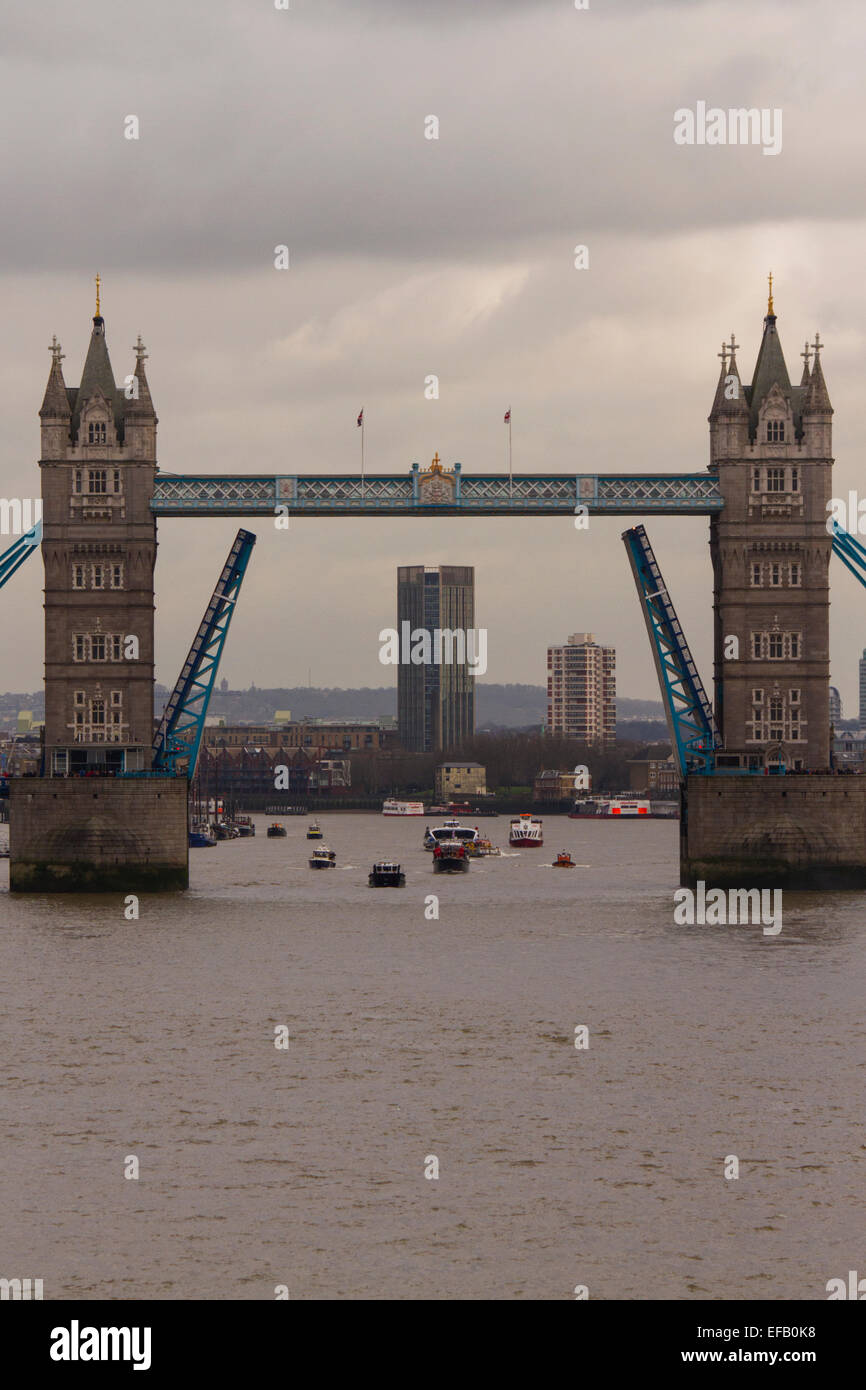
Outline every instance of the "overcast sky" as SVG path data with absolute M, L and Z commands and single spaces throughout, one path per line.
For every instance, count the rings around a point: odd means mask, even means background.
M 858 2 L 591 0 L 588 12 L 565 0 L 294 0 L 285 12 L 268 0 L 45 0 L 28 5 L 2 5 L 3 316 L 0 340 L 4 496 L 38 495 L 38 418 L 53 332 L 62 340 L 67 385 L 77 385 L 89 336 L 95 271 L 101 272 L 107 339 L 117 379 L 131 371 L 136 333 L 147 343 L 161 468 L 176 472 L 357 472 L 364 406 L 368 471 L 401 472 L 435 454 L 472 474 L 505 466 L 506 408 L 512 407 L 515 471 L 702 471 L 721 340 L 736 332 L 742 375 L 750 380 L 766 306 L 766 272 L 774 270 L 778 326 L 792 379 L 799 380 L 803 341 L 820 330 L 834 415 L 837 496 L 859 485 L 866 420 L 862 373 L 866 286 L 862 270 L 866 190 L 862 174 L 866 13 Z M 396 623 L 396 566 L 409 563 L 475 564 L 477 623 L 489 629 L 488 680 L 544 683 L 546 645 L 583 629 L 616 646 L 620 695 L 658 696 L 649 648 L 620 534 L 633 520 L 594 518 L 583 533 L 567 518 L 453 520 L 295 520 L 288 535 L 264 521 L 161 521 L 157 582 L 157 679 L 173 683 L 239 523 L 259 534 L 221 670 L 233 685 L 392 684 L 395 671 L 378 663 L 378 630 Z M 711 683 L 711 573 L 706 519 L 645 521 L 706 684 Z M 41 563 L 32 559 L 2 592 L 3 688 L 36 688 L 42 678 Z M 754 146 L 676 146 L 673 111 L 699 102 L 782 110 L 782 153 L 770 157 Z M 832 678 L 855 715 L 857 661 L 866 642 L 866 593 L 833 561 Z M 290 246 L 291 269 L 274 270 L 275 245 Z M 589 246 L 589 270 L 574 269 L 575 244 Z M 439 376 L 440 399 L 424 399 L 427 375 Z M 139 117 L 140 139 L 124 139 L 126 116 Z M 439 140 L 424 139 L 427 116 L 439 117 Z

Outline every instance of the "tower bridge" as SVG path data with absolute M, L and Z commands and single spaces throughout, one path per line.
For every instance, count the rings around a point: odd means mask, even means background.
M 751 384 L 741 379 L 734 337 L 722 345 L 721 366 L 710 414 L 710 459 L 706 470 L 687 473 L 475 473 L 434 461 L 399 474 L 163 474 L 156 464 L 157 419 L 145 369 L 147 354 L 139 336 L 131 372 L 119 387 L 111 366 L 99 301 L 79 387 L 66 386 L 56 338 L 40 416 L 45 580 L 45 776 L 12 792 L 11 881 L 16 888 L 182 885 L 187 881 L 186 780 L 180 777 L 134 779 L 153 768 L 154 584 L 157 521 L 168 517 L 455 516 L 707 515 L 714 583 L 714 702 L 712 771 L 740 772 L 740 777 L 705 777 L 684 766 L 681 866 L 683 881 L 804 883 L 814 886 L 866 885 L 866 782 L 830 774 L 829 679 L 829 563 L 834 541 L 825 524 L 832 490 L 832 409 L 823 374 L 820 339 L 804 346 L 801 381 L 792 386 L 779 338 L 771 291 Z M 667 653 L 678 649 L 676 616 L 666 598 L 647 630 L 667 633 Z M 73 774 L 96 769 L 126 774 L 91 787 Z M 749 776 L 774 771 L 812 773 L 808 779 Z M 654 561 L 636 559 L 636 573 L 657 573 Z M 135 635 L 135 660 L 126 660 L 123 638 Z
M 724 507 L 718 478 L 705 474 L 489 474 L 464 474 L 460 462 L 445 470 L 436 458 L 425 472 L 415 463 L 408 475 L 355 474 L 271 476 L 180 475 L 157 473 L 150 507 L 155 516 L 273 516 L 280 506 L 292 516 L 433 515 L 571 515 L 582 511 L 588 515 L 713 515 Z

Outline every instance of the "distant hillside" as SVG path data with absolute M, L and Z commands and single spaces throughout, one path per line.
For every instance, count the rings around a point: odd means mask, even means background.
M 253 688 L 243 691 L 214 691 L 209 713 L 232 722 L 269 722 L 277 709 L 290 709 L 293 718 L 315 717 L 328 718 L 397 716 L 397 695 L 395 687 L 329 688 Z M 476 724 L 478 729 L 497 727 L 517 728 L 543 724 L 546 718 L 546 691 L 544 687 L 525 684 L 501 684 L 478 682 L 476 686 Z M 626 698 L 617 701 L 618 719 L 645 719 L 663 721 L 664 716 L 661 702 Z
M 290 710 L 293 718 L 336 718 L 347 717 L 374 718 L 397 715 L 397 696 L 395 687 L 331 688 L 258 688 L 253 686 L 246 690 L 214 690 L 208 713 L 229 722 L 270 723 L 276 710 Z M 494 728 L 527 728 L 540 726 L 546 719 L 546 692 L 545 687 L 525 684 L 501 684 L 478 682 L 476 686 L 476 724 L 479 731 Z M 18 710 L 31 709 L 36 720 L 44 717 L 44 693 L 0 693 L 0 728 L 14 729 Z M 617 701 L 618 721 L 664 721 L 663 709 L 659 701 L 622 698 Z M 169 694 L 165 686 L 157 685 L 155 691 L 155 713 L 161 714 Z M 856 726 L 856 721 L 845 721 L 846 725 Z

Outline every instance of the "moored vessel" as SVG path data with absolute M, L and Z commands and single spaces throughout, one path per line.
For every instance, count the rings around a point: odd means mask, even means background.
M 531 813 L 523 813 L 510 822 L 509 845 L 523 847 L 540 847 L 543 843 L 543 828 L 542 821 Z
M 604 817 L 614 817 L 627 818 L 650 817 L 651 811 L 649 799 L 638 799 L 614 798 L 603 804 L 600 814 Z
M 424 816 L 424 802 L 416 801 L 400 801 L 392 799 L 386 799 L 383 804 L 382 814 L 388 816 Z
M 210 847 L 216 845 L 217 839 L 215 835 L 207 824 L 196 824 L 189 830 L 188 842 L 190 848 L 197 847 Z

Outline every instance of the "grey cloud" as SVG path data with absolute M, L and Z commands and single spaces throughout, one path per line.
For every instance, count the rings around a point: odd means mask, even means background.
M 4 143 L 5 184 L 15 191 L 15 211 L 0 249 L 0 267 L 84 269 L 97 257 L 105 267 L 236 273 L 267 264 L 276 244 L 287 243 L 299 268 L 314 259 L 352 256 L 496 259 L 554 234 L 568 244 L 640 225 L 648 236 L 803 213 L 804 203 L 819 216 L 861 215 L 866 195 L 860 182 L 839 176 L 857 157 L 860 96 L 814 59 L 816 11 L 795 25 L 790 10 L 761 9 L 787 27 L 781 41 L 765 48 L 760 23 L 737 25 L 738 7 L 612 6 L 592 21 L 562 5 L 467 5 L 473 16 L 456 30 L 450 16 L 433 25 L 428 7 L 343 6 L 282 12 L 199 4 L 89 6 L 85 21 L 62 9 L 46 27 L 44 7 L 15 12 L 4 68 L 3 100 L 12 137 Z M 700 98 L 724 105 L 778 105 L 784 112 L 784 153 L 771 162 L 756 148 L 681 148 L 673 146 L 673 111 Z M 823 26 L 827 45 L 840 30 L 863 33 L 863 17 L 844 4 Z M 123 117 L 133 112 L 141 119 L 141 140 L 123 139 Z M 423 120 L 430 113 L 441 119 L 440 140 L 424 140 Z M 817 88 L 803 88 L 803 69 L 819 72 Z

